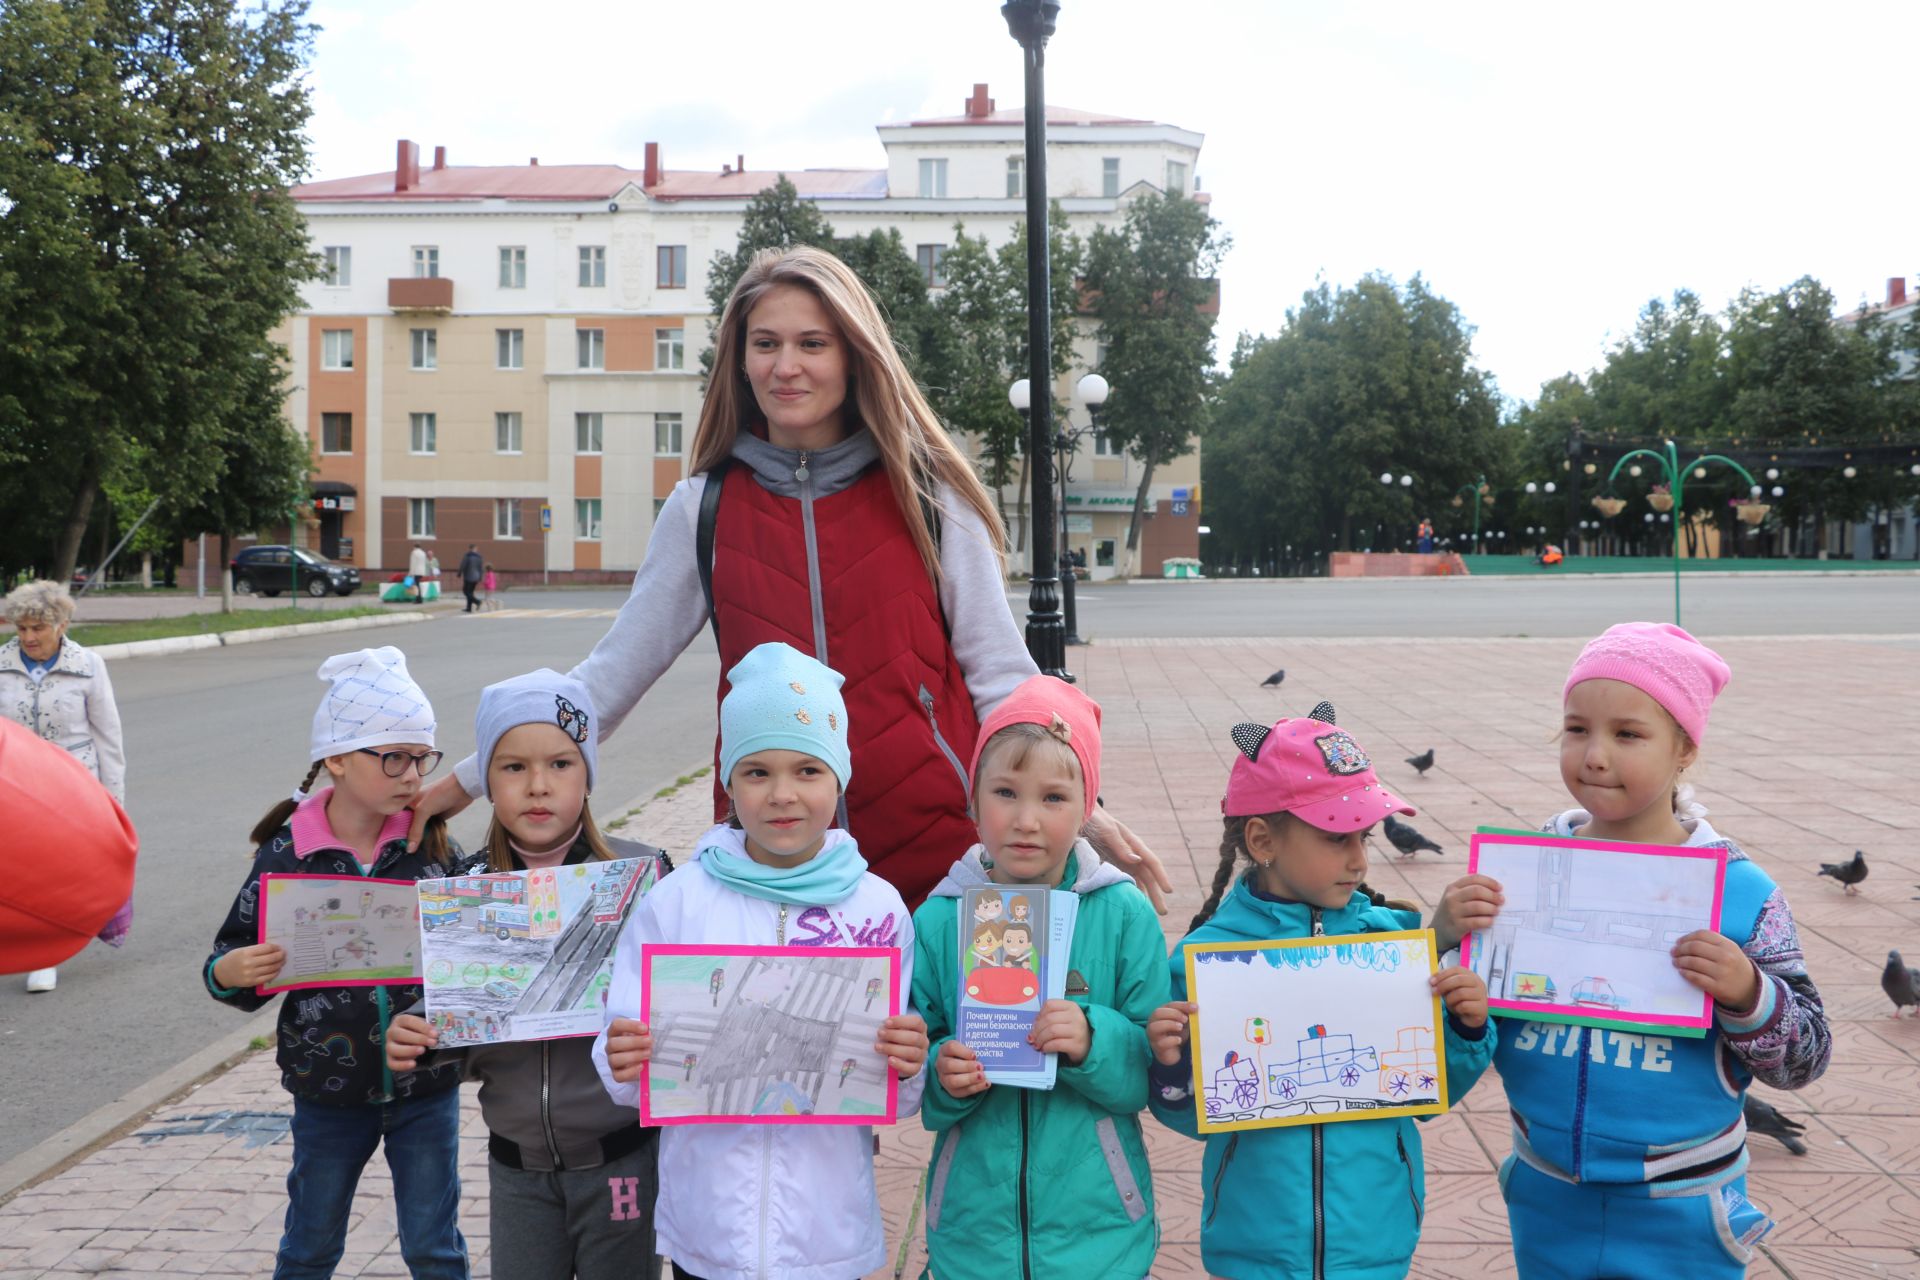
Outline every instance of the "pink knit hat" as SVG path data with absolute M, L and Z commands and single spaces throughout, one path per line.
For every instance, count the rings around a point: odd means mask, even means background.
M 1259 816 L 1285 811 L 1325 831 L 1340 833 L 1368 827 L 1392 813 L 1414 816 L 1417 811 L 1383 787 L 1360 745 L 1344 730 L 1335 727 L 1333 707 L 1323 701 L 1308 718 L 1282 719 L 1270 727 L 1248 723 L 1235 725 L 1231 734 L 1240 754 L 1234 761 L 1221 811 L 1227 816 Z
M 1712 703 L 1730 679 L 1730 669 L 1723 659 L 1676 624 L 1636 622 L 1617 624 L 1586 645 L 1572 667 L 1563 689 L 1563 700 L 1575 685 L 1590 679 L 1612 679 L 1644 691 L 1668 712 L 1697 746 L 1703 741 Z
M 1048 728 L 1072 750 L 1080 768 L 1085 796 L 1085 817 L 1091 817 L 1099 793 L 1101 736 L 1100 731 L 1101 711 L 1099 705 L 1075 687 L 1053 676 L 1037 675 L 1026 679 L 987 716 L 980 729 L 968 771 L 970 789 L 976 784 L 980 759 L 990 738 L 999 731 L 1015 724 L 1032 723 Z

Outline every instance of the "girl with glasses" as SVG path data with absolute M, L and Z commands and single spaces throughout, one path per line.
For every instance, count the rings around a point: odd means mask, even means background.
M 456 1222 L 459 1193 L 457 1154 L 460 1067 L 456 1062 L 395 1076 L 385 1069 L 384 1052 L 392 1012 L 420 1001 L 423 988 L 414 985 L 303 988 L 281 1006 L 276 1040 L 283 1085 L 294 1097 L 288 1203 L 274 1274 L 277 1280 L 330 1277 L 342 1256 L 355 1187 L 368 1160 L 383 1143 L 393 1178 L 402 1254 L 415 1280 L 465 1280 L 469 1273 L 465 1244 Z M 257 943 L 261 876 L 268 873 L 420 880 L 444 876 L 456 850 L 441 824 L 433 824 L 417 853 L 406 849 L 412 803 L 442 755 L 434 746 L 435 716 L 427 697 L 410 676 L 401 650 L 385 647 L 330 657 L 318 670 L 327 689 L 312 723 L 309 772 L 290 798 L 277 803 L 250 833 L 257 852 L 203 967 L 203 982 L 214 999 L 249 1012 L 269 1003 L 255 988 L 273 985 L 287 957 L 281 946 Z M 330 786 L 313 789 L 324 769 Z

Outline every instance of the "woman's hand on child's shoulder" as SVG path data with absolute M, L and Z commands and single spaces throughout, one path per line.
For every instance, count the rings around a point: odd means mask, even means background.
M 1432 921 L 1441 954 L 1454 949 L 1466 935 L 1491 927 L 1504 901 L 1501 883 L 1488 876 L 1476 874 L 1457 879 L 1445 889 Z
M 891 1016 L 883 1022 L 875 1046 L 876 1052 L 886 1056 L 896 1075 L 903 1079 L 912 1078 L 925 1065 L 929 1044 L 926 1023 L 917 1013 Z
M 1164 1005 L 1155 1010 L 1147 1022 L 1147 1032 L 1150 1051 L 1156 1061 L 1165 1066 L 1177 1065 L 1189 1037 L 1191 1017 L 1197 1016 L 1197 1004 L 1185 1001 L 1175 1001 Z
M 386 1055 L 388 1070 L 397 1073 L 409 1072 L 417 1067 L 419 1058 L 426 1052 L 437 1046 L 438 1031 L 423 1018 L 412 1014 L 401 1014 L 394 1017 L 388 1027 L 386 1038 Z
M 278 944 L 266 943 L 234 948 L 220 957 L 213 967 L 213 981 L 222 988 L 232 990 L 257 987 L 270 981 L 279 974 L 286 961 L 286 952 Z
M 957 1040 L 950 1039 L 945 1042 L 936 1058 L 935 1073 L 941 1085 L 949 1095 L 957 1099 L 963 1099 L 988 1090 L 990 1084 L 973 1051 Z
M 1484 982 L 1479 975 L 1468 969 L 1458 966 L 1453 966 L 1437 972 L 1429 981 L 1436 995 L 1440 996 L 1446 1009 L 1464 1026 L 1477 1029 L 1485 1026 L 1488 1018 L 1488 993 Z
M 1091 1028 L 1084 1009 L 1075 1002 L 1064 999 L 1051 999 L 1043 1003 L 1027 1039 L 1041 1053 L 1059 1053 L 1070 1065 L 1078 1066 L 1086 1059 L 1091 1047 Z
M 1759 1005 L 1761 976 L 1755 965 L 1738 944 L 1713 930 L 1700 930 L 1685 935 L 1671 951 L 1674 966 L 1688 983 L 1710 995 L 1717 1005 L 1734 1013 L 1746 1013 Z
M 652 1037 L 649 1027 L 635 1018 L 614 1018 L 609 1024 L 606 1046 L 606 1055 L 608 1066 L 615 1080 L 620 1083 L 632 1083 L 638 1080 L 652 1053 Z

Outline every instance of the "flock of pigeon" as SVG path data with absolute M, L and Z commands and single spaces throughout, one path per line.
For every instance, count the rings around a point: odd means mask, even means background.
M 1805 1155 L 1808 1149 L 1800 1137 L 1806 1126 L 1786 1116 L 1764 1100 L 1749 1093 L 1744 1108 L 1749 1133 L 1772 1135 L 1794 1155 Z M 1901 1019 L 1910 1011 L 1920 1019 L 1920 971 L 1906 964 L 1898 950 L 1890 950 L 1881 977 L 1881 986 L 1895 1007 L 1891 1016 Z M 1410 825 L 1388 815 L 1382 826 L 1387 840 L 1406 859 L 1426 850 L 1443 855 L 1443 848 Z M 1818 875 L 1836 880 L 1847 894 L 1859 894 L 1859 886 L 1868 876 L 1868 867 L 1863 850 L 1857 850 L 1849 862 L 1821 864 Z M 1423 777 L 1435 764 L 1435 751 L 1431 748 L 1404 761 Z M 1277 688 L 1283 683 L 1287 672 L 1281 668 L 1262 681 L 1262 688 Z

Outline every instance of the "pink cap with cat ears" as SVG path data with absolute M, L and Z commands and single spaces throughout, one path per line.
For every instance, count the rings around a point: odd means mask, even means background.
M 1248 723 L 1235 725 L 1231 734 L 1240 754 L 1234 761 L 1222 807 L 1225 816 L 1257 816 L 1285 811 L 1323 830 L 1337 833 L 1365 829 L 1390 814 L 1416 815 L 1414 808 L 1388 791 L 1378 779 L 1365 752 L 1347 732 L 1336 727 L 1333 706 L 1322 701 L 1308 718 L 1281 719 L 1270 727 Z

